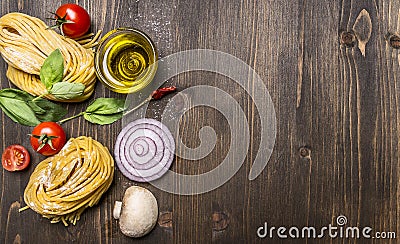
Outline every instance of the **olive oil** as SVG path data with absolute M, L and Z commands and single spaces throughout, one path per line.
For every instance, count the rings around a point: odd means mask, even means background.
M 101 81 L 109 88 L 115 92 L 124 93 L 129 93 L 139 91 L 148 85 L 153 78 L 157 68 L 156 62 L 157 60 L 157 53 L 151 40 L 143 33 L 134 29 L 117 29 L 107 34 L 100 42 L 98 49 L 96 53 L 95 62 L 96 73 Z
M 110 51 L 106 59 L 108 59 L 107 64 L 111 74 L 115 79 L 120 80 L 129 85 L 136 80 L 143 71 L 148 67 L 149 63 L 149 56 L 146 52 L 145 49 L 135 42 L 130 40 L 124 40 L 117 43 Z

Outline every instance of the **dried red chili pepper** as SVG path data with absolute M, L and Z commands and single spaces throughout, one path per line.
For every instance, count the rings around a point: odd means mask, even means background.
M 168 86 L 170 87 L 166 87 L 160 88 L 152 92 L 151 96 L 153 100 L 157 100 L 168 94 L 173 92 L 176 91 L 176 87 L 174 86 Z
M 124 115 L 128 114 L 136 110 L 145 104 L 151 101 L 152 100 L 156 100 L 160 99 L 164 96 L 177 90 L 178 89 L 174 86 L 170 86 L 168 87 L 160 88 L 152 92 L 152 94 L 139 104 L 133 108 L 128 111 L 125 112 Z

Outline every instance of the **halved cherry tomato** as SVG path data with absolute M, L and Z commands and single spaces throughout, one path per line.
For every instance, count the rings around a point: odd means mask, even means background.
M 66 135 L 62 127 L 58 124 L 54 122 L 42 122 L 34 128 L 31 135 L 30 142 L 34 150 L 43 155 L 48 156 L 53 155 L 59 152 L 66 143 Z
M 76 4 L 65 4 L 60 6 L 57 10 L 55 14 L 56 14 L 56 26 L 60 27 L 62 31 L 63 35 L 65 35 L 71 38 L 77 38 L 82 36 L 87 33 L 90 27 L 91 22 L 90 17 L 87 11 L 82 7 Z
M 10 146 L 6 148 L 2 155 L 2 167 L 8 171 L 17 171 L 25 169 L 29 164 L 30 162 L 30 157 L 29 153 L 26 148 L 20 145 L 15 144 Z

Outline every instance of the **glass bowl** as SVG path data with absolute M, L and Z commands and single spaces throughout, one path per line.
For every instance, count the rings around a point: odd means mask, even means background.
M 120 93 L 131 93 L 139 91 L 148 85 L 152 80 L 157 70 L 157 66 L 158 54 L 155 46 L 151 39 L 142 31 L 132 28 L 119 28 L 109 32 L 102 37 L 96 50 L 94 59 L 96 75 L 102 83 L 112 91 Z

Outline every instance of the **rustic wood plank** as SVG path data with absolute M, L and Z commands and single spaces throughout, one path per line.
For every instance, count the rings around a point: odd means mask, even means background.
M 138 184 L 151 190 L 157 198 L 163 216 L 151 234 L 138 241 L 143 243 L 257 243 L 265 241 L 298 243 L 299 240 L 280 240 L 275 233 L 273 240 L 257 238 L 256 230 L 266 222 L 272 226 L 314 226 L 318 228 L 335 223 L 339 214 L 348 218 L 347 226 L 370 226 L 376 231 L 399 231 L 399 169 L 400 87 L 398 83 L 400 60 L 399 51 L 390 45 L 390 36 L 400 35 L 400 3 L 391 0 L 377 1 L 260 1 L 256 0 L 234 1 L 178 1 L 76 0 L 92 14 L 92 31 L 102 30 L 106 32 L 120 26 L 132 26 L 143 30 L 155 41 L 161 57 L 179 51 L 197 48 L 208 48 L 227 52 L 245 61 L 259 73 L 272 96 L 277 116 L 277 136 L 274 151 L 266 168 L 256 180 L 248 181 L 248 175 L 259 146 L 260 117 L 251 98 L 240 86 L 223 76 L 207 72 L 192 72 L 179 75 L 168 82 L 182 89 L 197 85 L 215 86 L 229 93 L 241 106 L 251 124 L 252 143 L 244 164 L 232 179 L 216 190 L 196 196 L 182 196 L 166 193 L 148 184 Z M 23 192 L 34 166 L 18 174 L 0 171 L 0 243 L 48 243 L 67 242 L 90 243 L 128 243 L 133 240 L 122 235 L 112 215 L 113 202 L 122 198 L 124 190 L 136 183 L 129 181 L 117 171 L 112 186 L 98 206 L 86 211 L 76 226 L 65 227 L 60 224 L 53 224 L 32 211 L 18 213 L 18 209 L 23 203 Z M 184 143 L 191 148 L 200 144 L 198 133 L 203 126 L 213 126 L 217 135 L 216 148 L 204 159 L 193 161 L 176 157 L 171 170 L 186 174 L 199 174 L 217 167 L 229 151 L 231 133 L 241 133 L 228 125 L 222 114 L 211 108 L 194 108 L 186 114 L 180 128 Z M 80 118 L 64 125 L 69 137 L 87 135 L 99 140 L 112 151 L 116 137 L 121 129 L 121 123 L 98 127 Z M 43 18 L 65 1 L 0 1 L 0 14 L 19 11 Z M 16 125 L 1 112 L 1 149 L 18 142 L 30 149 L 26 136 L 32 128 Z M 83 104 L 67 105 L 70 115 L 78 113 L 96 97 L 125 97 L 109 91 L 98 83 L 93 98 Z M 0 58 L 1 88 L 13 87 L 5 77 L 6 63 Z M 325 238 L 320 240 L 301 240 L 305 243 L 342 243 L 350 240 Z M 149 115 L 158 118 L 165 99 L 158 105 L 152 105 Z M 344 43 L 343 32 L 356 39 L 354 45 Z M 33 166 L 44 159 L 31 151 Z M 250 91 L 254 82 L 250 77 L 245 83 Z M 351 241 L 357 243 L 366 243 L 365 239 Z M 384 243 L 396 243 L 395 239 Z

